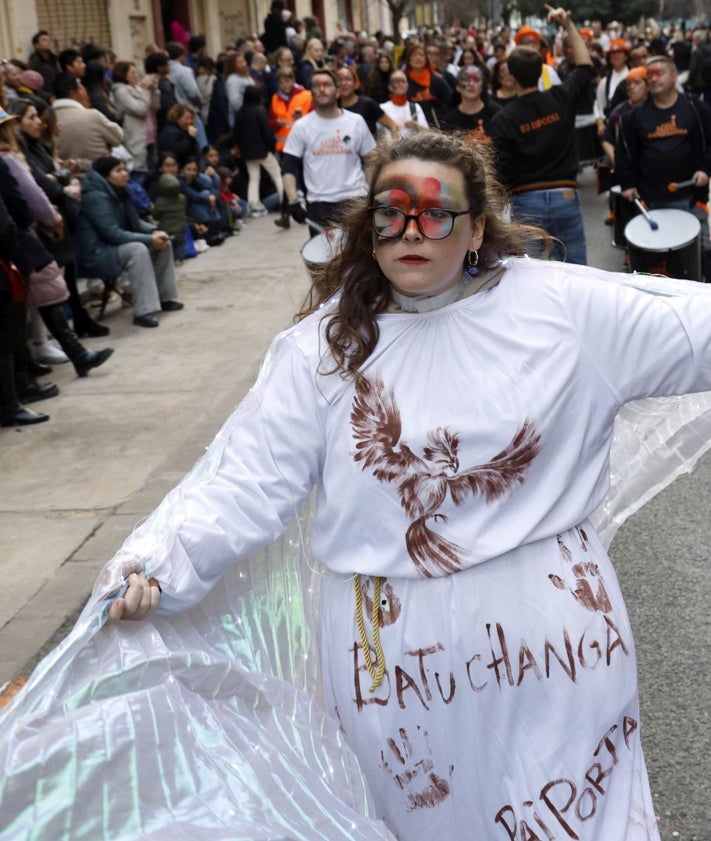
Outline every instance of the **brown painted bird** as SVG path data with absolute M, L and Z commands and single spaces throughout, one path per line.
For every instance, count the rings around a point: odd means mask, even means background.
M 406 532 L 406 548 L 419 572 L 425 577 L 434 577 L 458 571 L 474 559 L 471 553 L 429 528 L 428 521 L 447 520 L 447 516 L 438 512 L 448 494 L 456 506 L 477 494 L 483 495 L 488 504 L 506 495 L 517 483 L 523 483 L 525 472 L 540 450 L 540 437 L 530 420 L 526 419 L 510 443 L 486 463 L 461 471 L 458 456 L 459 436 L 446 427 L 438 427 L 427 434 L 428 444 L 418 457 L 401 438 L 401 418 L 393 390 L 386 390 L 381 379 L 361 377 L 357 381 L 351 416 L 351 423 L 356 444 L 355 461 L 362 463 L 362 470 L 369 468 L 379 481 L 396 485 L 402 507 L 412 521 Z

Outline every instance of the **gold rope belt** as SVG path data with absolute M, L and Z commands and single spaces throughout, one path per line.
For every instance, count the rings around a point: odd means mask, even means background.
M 374 591 L 371 615 L 371 621 L 373 632 L 373 643 L 372 647 L 375 651 L 375 662 L 372 657 L 370 644 L 365 626 L 363 611 L 363 597 L 360 574 L 356 573 L 354 577 L 355 595 L 355 606 L 356 620 L 364 655 L 366 667 L 373 681 L 369 691 L 373 692 L 381 685 L 385 671 L 385 659 L 380 640 L 380 632 L 381 586 L 384 579 L 379 576 L 373 576 Z

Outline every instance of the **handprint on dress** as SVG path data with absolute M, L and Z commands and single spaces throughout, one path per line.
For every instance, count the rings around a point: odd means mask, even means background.
M 381 591 L 380 606 L 378 614 L 378 624 L 381 629 L 394 624 L 400 616 L 402 609 L 402 605 L 393 588 L 386 578 L 382 578 Z M 371 620 L 373 605 L 373 598 L 370 592 L 373 582 L 372 578 L 361 577 L 361 590 L 364 607 L 364 613 Z
M 385 750 L 381 751 L 381 767 L 391 775 L 394 781 L 406 796 L 409 811 L 437 806 L 450 795 L 449 782 L 434 771 L 434 764 L 428 741 L 428 733 L 418 725 L 417 739 L 419 743 L 414 750 L 407 732 L 403 727 L 399 729 L 399 743 L 390 737 L 387 742 L 391 755 L 389 762 L 385 755 Z M 452 776 L 453 766 L 449 767 L 448 776 Z
M 608 613 L 613 609 L 609 598 L 598 565 L 591 561 L 581 561 L 573 564 L 573 552 L 565 543 L 561 535 L 556 536 L 560 553 L 566 564 L 570 564 L 570 582 L 566 585 L 566 580 L 557 574 L 551 573 L 548 577 L 555 587 L 561 590 L 569 589 L 578 603 L 588 611 Z M 580 548 L 584 552 L 588 551 L 589 540 L 585 531 L 581 527 L 576 527 L 576 531 Z

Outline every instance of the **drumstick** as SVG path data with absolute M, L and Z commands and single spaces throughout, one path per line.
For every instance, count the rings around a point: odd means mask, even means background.
M 645 218 L 650 226 L 651 230 L 657 230 L 659 226 L 657 222 L 651 218 L 647 210 L 643 204 L 640 200 L 638 196 L 634 196 L 634 202 Z
M 324 228 L 320 225 L 312 220 L 306 217 L 305 222 L 306 224 L 313 229 L 318 231 L 320 233 L 324 233 Z
M 696 179 L 692 178 L 685 181 L 677 182 L 670 182 L 667 186 L 668 192 L 676 192 L 677 190 L 696 185 Z

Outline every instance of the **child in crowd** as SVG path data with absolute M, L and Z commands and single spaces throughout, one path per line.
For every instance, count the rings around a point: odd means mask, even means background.
M 223 204 L 220 199 L 220 185 L 218 176 L 214 174 L 200 173 L 197 161 L 193 158 L 189 158 L 183 166 L 180 175 L 181 188 L 187 199 L 187 212 L 188 216 L 207 226 L 206 240 L 209 245 L 218 245 L 222 243 L 227 235 L 232 233 Z
M 249 210 L 248 202 L 240 197 L 232 191 L 231 186 L 233 181 L 234 175 L 233 171 L 227 166 L 218 167 L 217 172 L 220 183 L 220 196 L 227 208 L 228 216 L 233 227 L 238 230 L 243 227 L 245 218 L 248 214 Z
M 181 189 L 181 183 L 175 175 L 163 173 L 158 180 L 157 191 L 157 196 L 154 203 L 154 217 L 162 229 L 171 236 L 174 254 L 176 261 L 180 261 L 197 256 L 197 252 L 187 216 L 187 200 Z M 201 225 L 203 232 L 206 226 Z

